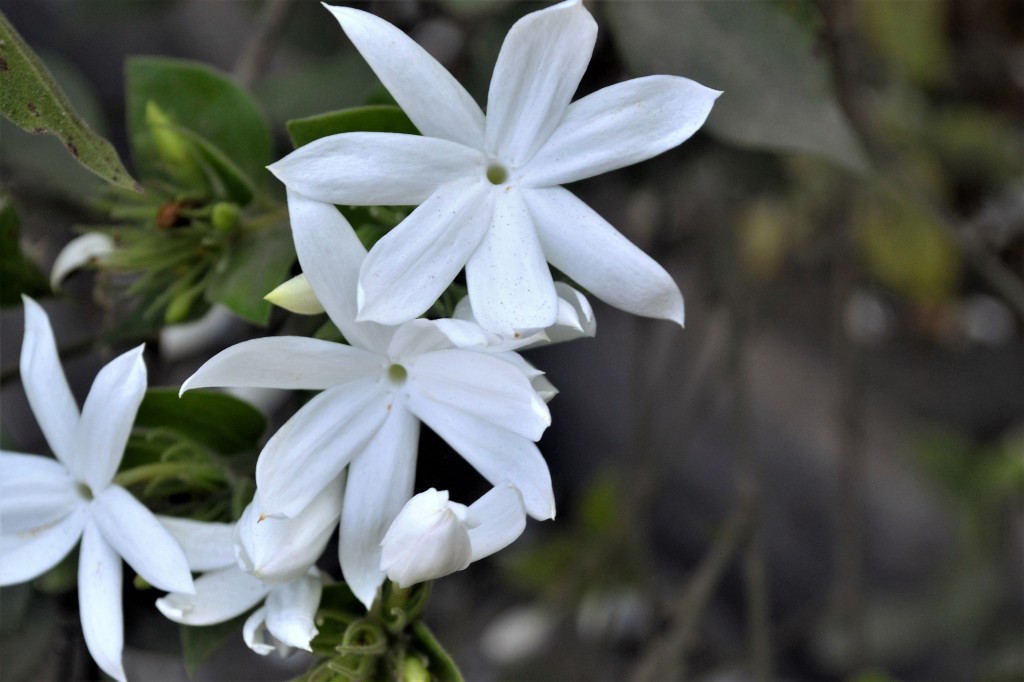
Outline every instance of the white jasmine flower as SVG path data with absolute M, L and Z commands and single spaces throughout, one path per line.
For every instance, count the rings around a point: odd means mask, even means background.
M 682 294 L 668 273 L 596 213 L 560 185 L 637 163 L 679 145 L 701 127 L 719 93 L 680 76 L 650 76 L 612 85 L 570 104 L 595 45 L 597 25 L 580 0 L 569 0 L 521 18 L 506 36 L 490 82 L 487 117 L 463 87 L 429 54 L 394 26 L 368 13 L 350 8 L 326 6 L 376 74 L 423 136 L 365 132 L 332 135 L 303 146 L 269 168 L 290 189 L 322 202 L 349 205 L 420 205 L 373 247 L 360 272 L 358 294 L 360 319 L 396 325 L 425 311 L 464 267 L 476 317 L 484 327 L 503 334 L 549 327 L 557 318 L 557 300 L 548 262 L 609 304 L 635 314 L 684 322 Z
M 369 607 L 385 574 L 380 569 L 380 540 L 412 492 L 420 421 L 426 423 L 492 483 L 509 480 L 521 491 L 528 514 L 542 520 L 555 516 L 549 470 L 535 444 L 550 423 L 550 414 L 541 395 L 533 387 L 525 361 L 512 352 L 493 354 L 458 348 L 432 321 L 414 320 L 395 328 L 356 320 L 356 277 L 367 252 L 336 207 L 289 192 L 288 200 L 297 255 L 318 299 L 351 346 L 301 336 L 254 339 L 226 349 L 202 366 L 182 387 L 253 386 L 324 391 L 307 403 L 269 440 L 258 460 L 256 471 L 261 516 L 289 518 L 301 512 L 322 489 L 348 468 L 341 519 L 339 551 L 344 578 L 356 596 Z
M 174 622 L 195 626 L 205 626 L 223 622 L 242 614 L 263 602 L 249 617 L 243 626 L 243 638 L 250 648 L 263 656 L 275 650 L 284 657 L 293 648 L 311 651 L 310 642 L 316 635 L 315 618 L 323 587 L 329 580 L 327 576 L 311 565 L 323 550 L 322 544 L 310 563 L 276 584 L 264 581 L 235 564 L 237 524 L 213 523 L 160 516 L 161 521 L 183 547 L 192 570 L 205 573 L 195 580 L 195 593 L 173 592 L 157 600 L 156 605 L 163 615 Z M 306 530 L 286 521 L 266 519 L 261 524 L 283 524 L 300 535 Z M 273 533 L 281 550 L 287 551 L 291 548 L 283 533 Z M 295 518 L 299 523 L 312 521 L 309 513 Z M 335 512 L 331 527 L 338 522 Z
M 438 578 L 464 569 L 472 562 L 490 555 L 514 542 L 522 533 L 526 524 L 526 515 L 521 495 L 514 485 L 503 483 L 493 488 L 469 507 L 449 501 L 448 492 L 431 489 L 418 494 L 408 501 L 389 528 L 382 542 L 381 567 L 392 581 L 403 587 Z
M 140 346 L 114 359 L 98 373 L 80 414 L 60 365 L 52 330 L 44 310 L 32 300 L 24 297 L 25 331 L 20 360 L 21 379 L 29 402 L 55 458 L 0 451 L 0 586 L 28 581 L 53 568 L 81 539 L 78 579 L 80 614 L 86 646 L 99 667 L 111 677 L 123 681 L 122 557 L 145 581 L 161 589 L 189 593 L 194 587 L 183 550 L 148 509 L 123 488 L 112 483 L 148 382 Z

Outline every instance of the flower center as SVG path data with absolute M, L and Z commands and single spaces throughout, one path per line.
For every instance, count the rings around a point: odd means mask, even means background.
M 92 501 L 94 497 L 90 487 L 83 483 L 79 483 L 76 485 L 77 491 L 82 498 L 87 501 Z
M 391 364 L 388 368 L 387 374 L 390 381 L 397 386 L 403 385 L 407 379 L 408 373 L 405 367 L 399 364 Z
M 499 164 L 493 163 L 486 168 L 486 177 L 493 185 L 500 185 L 505 183 L 508 178 L 508 172 L 505 167 Z

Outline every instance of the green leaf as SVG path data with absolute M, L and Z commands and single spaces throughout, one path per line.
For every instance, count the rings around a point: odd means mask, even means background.
M 409 118 L 399 107 L 392 105 L 374 105 L 370 106 L 357 107 L 289 121 L 286 125 L 294 146 L 299 147 L 326 136 L 349 132 L 384 132 L 414 134 L 420 134 Z
M 639 75 L 661 73 L 685 76 L 724 93 L 717 101 L 705 126 L 710 132 L 733 144 L 760 149 L 800 151 L 823 156 L 851 169 L 863 172 L 867 167 L 866 157 L 831 89 L 828 64 L 814 55 L 814 36 L 772 4 L 763 2 L 651 2 L 607 3 L 608 27 L 627 65 Z
M 147 102 L 153 102 L 176 125 L 191 131 L 205 140 L 212 141 L 241 171 L 258 184 L 263 177 L 265 166 L 270 162 L 271 148 L 270 136 L 262 113 L 247 92 L 227 76 L 205 65 L 184 60 L 148 58 L 130 58 L 126 64 L 128 123 L 133 155 L 142 175 L 151 174 L 160 169 L 161 161 L 146 123 Z
M 180 635 L 186 672 L 190 678 L 194 676 L 201 664 L 226 643 L 232 635 L 239 635 L 245 622 L 252 610 L 225 622 L 203 627 L 199 627 L 180 625 Z
M 139 186 L 124 167 L 112 145 L 93 131 L 75 111 L 64 93 L 39 59 L 25 43 L 3 14 L 0 14 L 0 112 L 18 126 L 31 132 L 49 133 L 58 137 L 76 160 L 91 171 L 112 184 L 129 190 L 142 191 Z
M 206 173 L 207 179 L 213 186 L 215 195 L 220 198 L 233 200 L 244 207 L 255 197 L 256 189 L 251 179 L 223 152 L 215 145 L 192 131 L 176 126 L 175 130 L 193 144 L 201 166 Z
M 44 295 L 50 291 L 46 278 L 23 254 L 20 243 L 20 221 L 12 201 L 8 197 L 0 196 L 0 281 L 4 282 L 0 290 L 0 306 L 21 305 L 21 294 L 32 296 Z
M 135 424 L 136 428 L 161 428 L 174 430 L 223 454 L 231 454 L 255 449 L 266 427 L 266 420 L 258 410 L 247 403 L 226 394 L 194 390 L 186 392 L 179 398 L 177 389 L 159 388 L 149 388 L 137 414 Z
M 269 322 L 272 306 L 263 297 L 287 279 L 296 258 L 290 230 L 286 225 L 268 227 L 245 234 L 242 242 L 233 249 L 225 268 L 211 275 L 207 296 L 211 301 L 224 304 L 238 315 L 255 324 L 264 326 Z

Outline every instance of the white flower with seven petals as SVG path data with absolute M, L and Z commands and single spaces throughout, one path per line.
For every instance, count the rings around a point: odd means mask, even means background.
M 343 576 L 355 595 L 369 608 L 385 575 L 380 568 L 380 543 L 388 527 L 412 493 L 420 421 L 426 423 L 493 484 L 508 480 L 521 491 L 528 514 L 541 520 L 554 517 L 554 501 L 549 470 L 535 443 L 550 423 L 550 414 L 521 358 L 512 352 L 492 353 L 458 348 L 433 321 L 413 320 L 395 328 L 356 320 L 356 278 L 366 252 L 342 214 L 333 206 L 289 192 L 287 200 L 299 262 L 319 300 L 351 346 L 306 337 L 275 337 L 255 339 L 228 348 L 203 365 L 182 387 L 182 391 L 203 386 L 264 387 L 323 391 L 300 409 L 268 442 L 258 458 L 256 470 L 260 517 L 294 517 L 347 468 L 348 476 L 342 507 L 339 552 Z
M 122 557 L 145 581 L 161 589 L 186 593 L 194 591 L 186 558 L 180 546 L 145 506 L 112 480 L 121 461 L 136 413 L 146 391 L 147 377 L 140 346 L 114 359 L 98 373 L 80 414 L 61 367 L 51 327 L 42 307 L 25 297 L 25 332 L 20 361 L 22 382 L 31 407 L 56 459 L 4 451 L 0 453 L 0 586 L 23 582 L 38 576 L 55 566 L 81 540 L 78 577 L 80 615 L 86 646 L 99 667 L 111 677 L 123 681 Z
M 435 579 L 466 568 L 470 563 L 486 557 L 508 546 L 520 536 L 526 526 L 526 515 L 521 496 L 515 486 L 504 482 L 496 486 L 468 507 L 449 501 L 448 492 L 432 488 L 416 495 L 407 502 L 388 530 L 382 542 L 381 567 L 392 581 L 404 588 L 417 583 Z
M 451 74 L 403 32 L 380 18 L 352 8 L 327 6 L 352 42 L 423 136 L 358 131 L 325 137 L 296 150 L 269 168 L 289 189 L 323 202 L 346 205 L 418 205 L 417 209 L 375 245 L 361 268 L 358 286 L 359 319 L 396 325 L 424 313 L 465 266 L 470 299 L 477 320 L 487 329 L 504 335 L 551 326 L 557 317 L 557 299 L 548 262 L 612 306 L 641 315 L 683 322 L 683 296 L 668 273 L 590 208 L 560 185 L 646 160 L 684 142 L 703 124 L 719 92 L 677 76 L 648 76 L 613 85 L 570 103 L 593 52 L 598 27 L 580 0 L 569 0 L 523 17 L 512 27 L 501 48 L 490 84 L 487 116 Z

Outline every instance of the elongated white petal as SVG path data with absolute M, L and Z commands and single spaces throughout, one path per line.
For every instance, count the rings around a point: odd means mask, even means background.
M 392 399 L 388 391 L 375 380 L 364 379 L 341 385 L 318 395 L 298 411 L 269 441 L 260 455 L 256 466 L 256 478 L 261 500 L 261 513 L 270 517 L 294 517 L 310 504 L 315 496 L 335 479 L 356 454 L 372 439 L 388 416 Z
M 233 546 L 233 537 L 235 524 L 227 523 L 204 522 L 191 519 L 156 515 L 157 519 L 181 547 L 192 572 L 203 572 L 215 570 L 235 565 L 235 556 Z
M 551 422 L 550 413 L 545 403 L 532 388 L 529 378 L 513 365 L 489 354 L 458 349 L 431 352 L 420 356 L 409 368 L 409 406 L 417 415 L 427 401 L 441 409 L 429 410 L 437 420 L 446 409 L 457 410 L 534 441 L 538 440 Z
M 174 622 L 195 626 L 206 626 L 226 621 L 243 613 L 259 603 L 270 592 L 271 586 L 235 566 L 229 566 L 203 575 L 196 579 L 194 594 L 173 592 L 157 600 L 155 604 L 163 615 Z
M 304 273 L 301 273 L 277 286 L 263 298 L 272 304 L 297 314 L 314 315 L 325 312 L 324 308 L 317 297 Z
M 480 498 L 468 508 L 467 517 L 468 532 L 472 553 L 472 561 L 476 561 L 492 554 L 508 546 L 521 535 L 526 525 L 526 512 L 521 494 L 513 484 L 506 482 L 497 485 Z
M 372 323 L 356 323 L 357 303 L 357 286 L 360 268 L 366 256 L 366 250 L 343 215 L 332 205 L 316 201 L 289 190 L 287 196 L 294 241 L 298 259 L 318 299 L 348 342 L 363 349 L 378 351 L 386 346 L 393 329 Z
M 358 294 L 359 320 L 370 320 L 384 324 L 400 324 L 416 317 L 428 309 L 458 274 L 481 242 L 491 222 L 495 188 L 481 177 L 458 180 L 442 187 L 417 208 L 400 224 L 375 244 L 360 268 Z
M 345 476 L 343 472 L 319 493 L 305 509 L 289 519 L 261 518 L 261 504 L 259 491 L 236 525 L 235 540 L 239 564 L 247 571 L 268 583 L 285 583 L 299 578 L 319 559 L 334 530 L 338 526 L 341 513 Z
M 424 136 L 437 137 L 480 149 L 483 141 L 484 116 L 479 106 L 451 74 L 422 48 L 393 25 L 368 13 L 353 9 L 325 5 L 336 17 L 346 34 L 388 91 Z
M 381 543 L 381 567 L 392 581 L 404 588 L 420 582 L 435 579 L 466 568 L 471 561 L 470 540 L 464 520 L 466 511 L 465 506 L 448 502 L 448 492 L 432 488 L 416 495 L 407 502 L 390 526 Z
M 545 376 L 543 372 L 532 365 L 516 352 L 500 352 L 492 354 L 497 358 L 501 359 L 515 366 L 529 378 L 532 387 L 538 394 L 545 403 L 550 402 L 558 393 L 557 389 Z
M 8 535 L 19 534 L 49 526 L 63 518 L 77 507 L 84 505 L 85 501 L 63 465 L 51 458 L 4 451 L 0 451 L 0 533 Z
M 75 460 L 77 478 L 89 485 L 95 495 L 110 483 L 120 464 L 139 407 L 145 394 L 147 385 L 147 372 L 142 356 L 144 346 L 140 345 L 116 358 L 102 368 L 96 377 L 85 402 L 78 428 L 76 446 L 79 452 Z
M 419 205 L 441 186 L 468 175 L 483 176 L 487 162 L 478 148 L 472 148 L 440 138 L 395 133 L 353 132 L 324 137 L 302 146 L 268 168 L 291 190 L 312 199 L 330 204 L 353 205 Z
M 70 471 L 75 472 L 74 461 L 77 450 L 76 433 L 79 417 L 79 411 L 61 366 L 52 329 L 45 311 L 32 299 L 24 296 L 25 328 L 20 359 L 20 375 L 25 392 L 33 412 L 47 442 L 56 456 Z
M 557 297 L 548 265 L 537 237 L 532 218 L 521 197 L 521 192 L 514 189 L 498 192 L 495 198 L 492 223 L 480 244 L 467 263 L 466 272 L 469 295 L 476 320 L 487 330 L 511 337 L 518 332 L 541 329 L 554 324 L 557 314 Z
M 265 620 L 267 630 L 278 640 L 285 645 L 311 652 L 310 641 L 319 633 L 314 621 L 322 595 L 323 583 L 318 570 L 314 567 L 304 575 L 288 583 L 274 587 L 268 595 L 265 606 Z
M 108 255 L 114 251 L 114 241 L 109 235 L 93 232 L 76 237 L 66 244 L 57 256 L 51 269 L 50 282 L 51 288 L 55 291 L 59 291 L 61 283 L 70 273 L 79 268 L 99 260 Z
M 532 189 L 524 195 L 537 226 L 539 237 L 548 261 L 593 294 L 613 306 L 637 315 L 671 320 L 682 325 L 684 320 L 683 297 L 671 276 L 656 262 L 627 239 L 589 207 L 562 187 Z
M 561 185 L 643 161 L 681 144 L 703 125 L 719 92 L 682 77 L 661 75 L 634 79 L 609 86 L 571 104 L 563 120 L 544 145 L 521 172 L 522 183 L 533 186 Z
M 102 532 L 105 540 L 142 578 L 155 587 L 168 591 L 189 593 L 193 591 L 193 583 L 185 554 L 174 538 L 148 509 L 123 488 L 114 484 L 96 496 L 90 508 L 95 524 Z
M 580 0 L 568 0 L 557 5 L 528 14 L 516 22 L 505 38 L 493 73 L 488 96 L 486 128 L 486 149 L 488 154 L 513 167 L 526 163 L 541 146 L 560 122 L 587 67 L 596 41 L 597 25 Z
M 584 337 L 594 337 L 596 333 L 596 322 L 591 305 L 584 295 L 564 282 L 556 282 L 555 287 L 559 297 L 558 304 L 558 314 L 555 324 L 546 330 L 549 343 L 558 343 Z
M 476 417 L 430 401 L 416 402 L 416 415 L 447 442 L 483 476 L 494 485 L 510 480 L 520 490 L 528 513 L 539 520 L 554 518 L 555 507 L 550 475 L 547 465 L 535 444 L 528 439 L 503 429 Z
M 383 370 L 384 364 L 379 356 L 351 346 L 308 337 L 278 336 L 247 340 L 223 350 L 205 363 L 182 385 L 181 392 L 191 389 L 207 387 L 259 387 L 283 389 L 327 389 L 342 383 L 379 375 Z
M 80 617 L 85 642 L 92 658 L 103 671 L 120 682 L 125 682 L 125 675 L 121 661 L 123 648 L 122 577 L 122 563 L 114 548 L 107 543 L 101 531 L 91 519 L 84 528 L 79 559 L 78 581 Z
M 380 568 L 380 543 L 391 523 L 407 500 L 412 497 L 419 429 L 419 422 L 409 412 L 396 406 L 377 435 L 353 461 L 350 468 L 346 487 L 339 542 L 339 557 L 344 578 L 355 596 L 369 609 L 373 602 L 378 588 L 383 582 L 385 574 Z
M 0 534 L 0 586 L 15 584 L 30 580 L 50 570 L 68 554 L 80 538 L 88 515 L 86 506 L 82 505 L 74 509 L 64 517 L 51 525 L 22 534 Z

